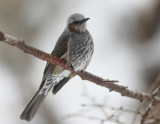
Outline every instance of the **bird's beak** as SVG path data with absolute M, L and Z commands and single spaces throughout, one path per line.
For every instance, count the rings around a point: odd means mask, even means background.
M 91 18 L 85 18 L 80 21 L 81 24 L 85 22 Z

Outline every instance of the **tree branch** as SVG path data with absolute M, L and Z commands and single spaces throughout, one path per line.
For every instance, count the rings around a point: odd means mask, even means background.
M 50 54 L 44 52 L 38 49 L 32 47 L 25 44 L 24 40 L 19 39 L 11 36 L 0 31 L 0 41 L 1 41 L 10 45 L 15 46 L 17 47 L 23 51 L 28 54 L 31 54 L 38 58 L 42 60 L 44 60 L 53 64 L 59 65 L 60 66 L 66 69 L 71 71 L 77 75 L 79 75 L 83 80 L 87 80 L 92 82 L 96 84 L 104 87 L 109 89 L 110 91 L 114 91 L 119 93 L 123 96 L 125 96 L 139 100 L 142 102 L 146 101 L 150 102 L 154 100 L 154 104 L 158 104 L 160 102 L 160 98 L 158 97 L 154 97 L 153 99 L 152 95 L 135 91 L 129 90 L 127 87 L 116 84 L 115 83 L 119 81 L 111 80 L 106 80 L 102 78 L 85 71 L 81 72 L 75 72 L 71 67 L 67 66 L 65 62 L 57 57 Z
M 154 105 L 154 98 L 148 106 L 143 116 L 142 115 L 141 124 L 145 124 L 145 120 L 146 121 L 149 114 L 152 109 L 152 108 Z M 160 89 L 160 85 L 153 91 L 152 96 L 153 98 L 159 93 Z

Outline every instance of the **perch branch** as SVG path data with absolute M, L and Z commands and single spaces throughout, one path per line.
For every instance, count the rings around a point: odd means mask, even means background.
M 154 101 L 155 103 L 154 98 L 148 106 L 143 116 L 142 115 L 141 124 L 145 124 L 145 120 L 146 120 L 148 116 L 150 111 L 151 111 L 152 107 L 156 105 L 155 104 Z M 160 90 L 160 85 L 153 91 L 152 96 L 153 98 L 156 97 L 156 96 Z
M 110 91 L 114 91 L 119 93 L 123 96 L 125 96 L 139 100 L 142 102 L 146 101 L 150 102 L 154 100 L 154 104 L 158 104 L 160 102 L 160 98 L 159 97 L 155 97 L 153 98 L 151 94 L 144 93 L 130 90 L 127 87 L 116 84 L 118 81 L 112 80 L 106 80 L 102 78 L 88 72 L 84 71 L 79 72 L 75 72 L 71 67 L 67 66 L 65 62 L 57 57 L 50 54 L 44 52 L 38 49 L 37 49 L 25 44 L 24 40 L 19 39 L 11 36 L 0 31 L 0 41 L 1 41 L 8 44 L 12 46 L 16 46 L 17 47 L 23 51 L 28 54 L 31 54 L 38 58 L 42 60 L 44 60 L 50 63 L 58 65 L 66 69 L 71 71 L 77 75 L 79 75 L 83 80 L 87 80 L 92 82 L 96 84 L 104 87 L 109 89 Z

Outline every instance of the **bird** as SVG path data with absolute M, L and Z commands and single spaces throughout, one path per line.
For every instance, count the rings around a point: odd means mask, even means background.
M 65 61 L 67 65 L 71 67 L 76 71 L 84 71 L 87 67 L 89 64 L 93 54 L 94 48 L 93 38 L 87 29 L 86 22 L 91 18 L 85 18 L 83 14 L 77 13 L 73 13 L 75 14 L 70 15 L 67 21 L 67 25 L 64 30 L 63 32 L 58 39 L 54 48 L 52 52 L 51 51 L 51 55 L 55 56 Z M 31 121 L 50 90 L 53 88 L 52 93 L 55 94 L 72 78 L 76 75 L 72 72 L 63 68 L 63 67 L 47 62 L 43 74 L 43 76 L 40 87 L 34 96 L 26 107 L 22 113 L 20 117 L 22 120 Z

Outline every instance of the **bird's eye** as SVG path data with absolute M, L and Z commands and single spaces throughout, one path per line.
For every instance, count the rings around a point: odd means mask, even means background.
M 77 21 L 72 22 L 75 24 L 76 24 L 80 23 Z

